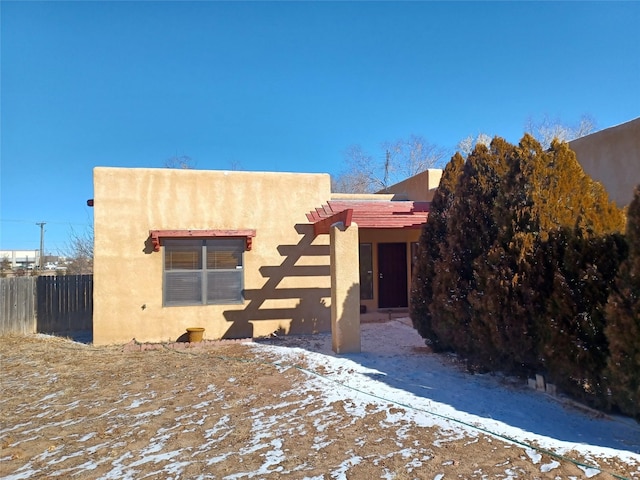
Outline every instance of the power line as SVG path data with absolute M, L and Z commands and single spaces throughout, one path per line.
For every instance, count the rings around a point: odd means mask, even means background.
M 73 222 L 51 221 L 46 222 L 49 224 L 66 225 L 70 225 L 87 226 L 91 224 L 91 222 L 83 223 Z M 5 223 L 32 223 L 33 221 L 34 220 L 29 220 L 7 219 L 0 219 L 0 222 Z

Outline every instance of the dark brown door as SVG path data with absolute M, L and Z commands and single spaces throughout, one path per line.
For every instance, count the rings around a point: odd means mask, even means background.
M 408 306 L 407 264 L 406 247 L 406 243 L 380 243 L 378 246 L 378 284 L 379 308 L 395 308 Z

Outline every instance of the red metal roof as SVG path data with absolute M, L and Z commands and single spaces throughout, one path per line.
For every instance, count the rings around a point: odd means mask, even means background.
M 306 215 L 308 220 L 313 223 L 322 226 L 320 233 L 326 233 L 325 228 L 327 221 L 322 221 L 347 210 L 352 210 L 351 221 L 355 222 L 359 228 L 394 229 L 421 228 L 427 219 L 429 210 L 430 202 L 406 201 L 351 200 L 333 200 Z

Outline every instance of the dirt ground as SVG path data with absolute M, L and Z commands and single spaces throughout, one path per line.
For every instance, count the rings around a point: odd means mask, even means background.
M 517 478 L 583 479 L 593 475 L 571 463 L 544 454 L 533 456 L 522 447 L 480 434 L 474 436 L 418 427 L 402 419 L 403 409 L 370 403 L 364 416 L 353 415 L 349 400 L 328 403 L 319 391 L 304 387 L 309 374 L 296 368 L 273 365 L 274 358 L 261 357 L 244 344 L 221 344 L 195 349 L 125 352 L 123 347 L 94 347 L 64 339 L 42 336 L 0 336 L 0 381 L 3 393 L 0 399 L 0 476 L 7 479 L 32 478 L 200 478 L 385 479 Z M 619 478 L 639 478 L 637 468 L 613 461 L 601 467 Z M 595 479 L 617 478 L 609 473 L 598 473 Z

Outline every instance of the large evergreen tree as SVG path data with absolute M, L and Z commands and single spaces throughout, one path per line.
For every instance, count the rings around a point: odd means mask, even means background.
M 611 393 L 611 400 L 623 412 L 640 420 L 640 185 L 635 188 L 633 200 L 629 206 L 626 233 L 626 239 L 628 247 L 628 257 L 622 263 L 619 269 L 614 288 L 609 298 L 606 311 L 607 317 L 607 326 L 605 331 L 609 344 L 610 355 L 608 361 L 608 382 Z
M 534 347 L 536 337 L 533 328 L 532 314 L 536 309 L 526 308 L 539 301 L 534 294 L 530 300 L 523 295 L 529 291 L 525 286 L 531 281 L 528 277 L 528 260 L 534 250 L 540 230 L 535 213 L 535 203 L 530 186 L 531 172 L 543 168 L 545 154 L 538 143 L 531 136 L 525 136 L 517 147 L 495 138 L 491 145 L 497 162 L 505 166 L 499 181 L 499 185 L 492 211 L 493 220 L 497 233 L 485 256 L 477 258 L 474 263 L 474 274 L 476 278 L 476 289 L 468 295 L 474 310 L 472 331 L 478 345 L 476 352 L 477 360 L 489 368 L 505 370 L 521 370 L 526 366 L 531 369 L 536 359 Z
M 420 333 L 442 349 L 451 349 L 463 355 L 479 368 L 526 372 L 546 370 L 553 380 L 586 395 L 602 395 L 602 371 L 608 350 L 604 332 L 603 307 L 624 249 L 620 236 L 615 234 L 624 225 L 624 215 L 608 198 L 602 186 L 586 175 L 566 143 L 554 142 L 546 151 L 532 136 L 526 135 L 516 147 L 496 137 L 488 148 L 480 144 L 468 157 L 453 191 L 447 186 L 447 206 L 424 228 L 420 263 L 428 259 L 428 265 L 419 264 L 413 288 L 413 321 Z M 439 235 L 434 234 L 437 223 Z
M 462 171 L 465 159 L 457 152 L 445 168 L 439 186 L 435 194 L 430 207 L 428 220 L 422 232 L 419 240 L 418 257 L 417 263 L 412 284 L 411 318 L 414 326 L 423 338 L 429 339 L 436 350 L 441 348 L 432 326 L 432 319 L 429 307 L 433 300 L 433 283 L 436 273 L 436 265 L 440 259 L 440 251 L 445 251 L 448 237 L 447 220 L 447 214 L 452 202 L 455 188 Z
M 441 245 L 440 257 L 435 265 L 435 279 L 433 283 L 433 301 L 429 306 L 433 329 L 438 341 L 444 348 L 453 349 L 469 358 L 477 349 L 477 339 L 471 334 L 470 327 L 473 317 L 473 310 L 468 300 L 468 295 L 477 287 L 472 264 L 476 258 L 484 257 L 496 234 L 496 229 L 492 213 L 493 205 L 499 188 L 500 178 L 504 169 L 504 164 L 500 162 L 500 157 L 484 145 L 478 145 L 467 159 L 456 187 L 451 205 L 447 213 L 447 242 Z
M 541 231 L 540 240 L 548 245 L 541 246 L 548 256 L 544 263 L 549 270 L 542 276 L 550 285 L 544 296 L 544 308 L 538 309 L 534 328 L 538 333 L 538 353 L 548 377 L 565 391 L 594 405 L 602 406 L 605 398 L 604 370 L 608 353 L 608 347 L 604 331 L 605 325 L 604 308 L 620 262 L 626 253 L 626 247 L 619 233 L 623 230 L 625 219 L 623 212 L 610 201 L 602 185 L 594 181 L 584 172 L 567 144 L 555 141 L 547 152 L 551 161 L 534 183 L 542 183 L 538 200 Z M 544 291 L 545 284 L 531 285 L 536 291 Z
M 605 307 L 620 263 L 626 254 L 626 244 L 621 234 L 582 235 L 579 231 L 562 230 L 554 233 L 548 241 L 548 251 L 554 251 L 553 290 L 546 303 L 546 308 L 537 322 L 541 333 L 539 351 L 549 378 L 564 391 L 593 405 L 600 407 L 606 407 L 606 383 L 604 377 L 609 348 L 605 333 Z

